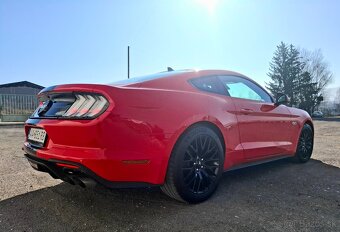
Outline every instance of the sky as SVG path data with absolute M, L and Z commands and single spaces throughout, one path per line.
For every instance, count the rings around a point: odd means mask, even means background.
M 38 0 L 34 1 L 0 0 L 0 84 L 25 80 L 45 86 L 67 83 L 108 83 L 127 78 L 127 46 L 130 46 L 130 76 L 139 76 L 164 71 L 169 66 L 175 69 L 195 68 L 200 69 L 224 69 L 236 71 L 246 75 L 263 85 L 269 81 L 267 74 L 272 57 L 277 45 L 282 41 L 309 50 L 321 49 L 325 58 L 329 62 L 331 70 L 334 74 L 334 79 L 330 86 L 334 88 L 340 85 L 340 1 L 314 0 L 287 0 L 283 1 L 275 0 L 127 0 L 96 1 L 78 0 Z

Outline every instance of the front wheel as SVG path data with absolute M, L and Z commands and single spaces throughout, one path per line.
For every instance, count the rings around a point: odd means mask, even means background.
M 311 159 L 310 158 L 312 154 L 313 150 L 313 146 L 314 136 L 313 130 L 311 126 L 307 124 L 305 124 L 302 129 L 300 135 L 297 148 L 296 153 L 294 157 L 294 161 L 301 163 L 304 163 Z
M 213 194 L 217 187 L 223 171 L 224 154 L 221 142 L 219 138 L 213 130 L 208 127 L 199 125 L 191 128 L 179 139 L 173 151 L 169 161 L 168 170 L 165 183 L 161 188 L 164 193 L 171 197 L 180 201 L 192 203 L 199 203 L 209 198 Z

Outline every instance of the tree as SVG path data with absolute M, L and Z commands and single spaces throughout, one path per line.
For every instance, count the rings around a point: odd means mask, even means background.
M 296 100 L 297 93 L 299 90 L 299 79 L 303 69 L 303 64 L 301 61 L 299 52 L 292 44 L 288 45 L 282 42 L 277 46 L 277 50 L 275 51 L 274 56 L 270 64 L 270 67 L 268 75 L 271 79 L 270 83 L 266 83 L 267 87 L 275 97 L 279 93 L 283 93 L 287 94 L 290 99 L 290 105 L 294 105 L 298 102 Z
M 299 74 L 298 88 L 297 86 L 298 91 L 296 96 L 297 106 L 302 109 L 310 113 L 314 111 L 312 108 L 315 99 L 317 99 L 321 100 L 321 98 L 317 98 L 315 97 L 318 92 L 317 89 L 317 83 L 313 82 L 312 78 L 310 73 L 305 71 L 300 76 Z M 319 101 L 318 104 L 320 103 Z
M 337 113 L 340 113 L 340 86 L 337 90 L 334 100 L 335 109 Z
M 267 87 L 275 97 L 279 93 L 286 93 L 290 99 L 290 105 L 303 109 L 310 113 L 312 113 L 315 109 L 323 100 L 322 92 L 332 78 L 332 74 L 327 63 L 324 59 L 320 50 L 317 50 L 313 52 L 303 49 L 298 49 L 292 44 L 289 45 L 282 42 L 278 45 L 270 64 L 269 73 L 267 74 L 271 79 L 270 83 L 266 83 Z
M 288 75 L 287 60 L 288 62 L 288 49 L 287 45 L 282 42 L 281 43 L 281 44 L 277 46 L 277 50 L 275 51 L 274 56 L 270 64 L 269 73 L 267 74 L 272 80 L 272 82 L 266 83 L 268 88 L 275 97 L 277 93 L 284 92 L 284 87 L 285 85 L 284 80 L 287 79 Z
M 308 104 L 309 111 L 313 112 L 318 105 L 320 104 L 323 99 L 322 94 L 321 94 L 327 85 L 331 82 L 333 75 L 329 68 L 329 65 L 327 61 L 325 61 L 324 57 L 320 49 L 318 49 L 312 52 L 308 50 L 304 49 L 300 49 L 301 59 L 302 64 L 303 62 L 303 72 L 308 72 L 311 77 L 311 82 L 314 86 L 314 91 L 309 103 Z

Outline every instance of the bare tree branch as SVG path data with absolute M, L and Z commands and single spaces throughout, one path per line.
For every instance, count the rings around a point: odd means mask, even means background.
M 303 63 L 304 63 L 304 71 L 305 71 L 309 72 L 312 78 L 313 82 L 317 83 L 317 87 L 319 91 L 319 93 L 332 81 L 333 75 L 329 67 L 329 63 L 325 60 L 323 55 L 321 49 L 313 50 L 315 51 L 310 51 L 306 49 L 300 49 L 301 58 Z

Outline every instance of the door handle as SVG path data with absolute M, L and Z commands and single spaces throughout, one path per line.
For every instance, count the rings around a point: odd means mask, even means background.
M 242 108 L 241 111 L 242 114 L 249 114 L 253 112 L 255 112 L 251 109 Z

